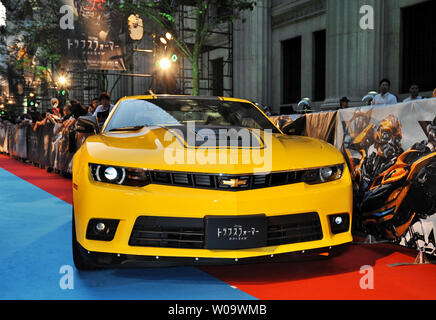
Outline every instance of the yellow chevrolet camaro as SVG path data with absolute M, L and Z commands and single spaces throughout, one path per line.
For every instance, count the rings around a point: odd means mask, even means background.
M 352 183 L 343 155 L 330 144 L 312 138 L 284 135 L 256 105 L 248 101 L 230 98 L 175 96 L 137 96 L 121 99 L 101 127 L 95 117 L 81 117 L 77 124 L 77 132 L 94 134 L 88 137 L 75 155 L 73 165 L 73 255 L 77 269 L 90 269 L 98 267 L 208 264 L 213 263 L 223 264 L 259 261 L 280 261 L 281 257 L 308 255 L 336 255 L 351 242 Z

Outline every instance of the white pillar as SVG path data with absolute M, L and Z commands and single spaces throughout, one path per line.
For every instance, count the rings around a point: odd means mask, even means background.
M 265 105 L 271 105 L 271 81 L 270 81 L 271 67 L 271 0 L 258 1 L 252 12 L 250 10 L 243 15 L 246 19 L 245 23 L 238 21 L 234 27 L 234 59 L 233 63 L 234 67 L 233 80 L 235 97 L 249 99 Z
M 340 97 L 347 96 L 353 102 L 358 105 L 364 95 L 369 91 L 378 89 L 378 84 L 383 76 L 383 29 L 384 1 L 378 0 L 327 0 L 327 67 L 326 91 L 327 99 L 322 106 L 338 105 Z M 364 5 L 370 5 L 374 10 L 374 30 L 365 30 L 361 28 L 360 23 L 362 16 L 359 9 Z

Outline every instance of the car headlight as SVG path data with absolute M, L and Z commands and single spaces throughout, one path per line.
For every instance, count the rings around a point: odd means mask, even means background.
M 132 168 L 113 166 L 94 164 L 89 164 L 91 175 L 94 181 L 119 185 L 139 187 L 143 187 L 149 184 L 150 182 L 149 174 L 147 170 L 138 168 Z
M 344 164 L 341 165 L 329 166 L 316 169 L 307 170 L 303 176 L 303 181 L 308 184 L 319 184 L 333 181 L 341 179 L 344 171 Z

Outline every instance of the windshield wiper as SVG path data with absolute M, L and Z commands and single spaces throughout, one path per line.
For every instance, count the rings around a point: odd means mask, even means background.
M 133 126 L 117 128 L 109 130 L 109 132 L 128 131 L 139 131 L 139 130 L 144 128 L 145 126 L 146 125 L 142 125 L 140 126 Z

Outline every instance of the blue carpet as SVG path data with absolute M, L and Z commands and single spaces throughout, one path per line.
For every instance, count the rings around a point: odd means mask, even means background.
M 71 299 L 124 300 L 128 299 L 153 300 L 251 300 L 253 297 L 193 267 L 165 268 L 150 268 L 126 270 L 109 270 L 86 272 L 80 272 L 74 268 L 71 250 L 71 205 L 0 168 L 0 300 L 19 300 L 23 299 L 38 300 L 67 300 Z M 67 284 L 74 289 L 62 289 L 61 284 L 65 284 L 66 271 L 60 273 L 62 266 L 67 266 L 69 279 L 73 280 Z

